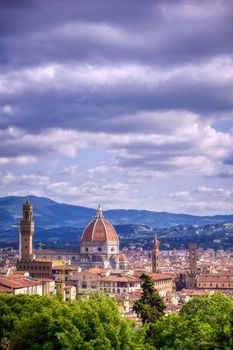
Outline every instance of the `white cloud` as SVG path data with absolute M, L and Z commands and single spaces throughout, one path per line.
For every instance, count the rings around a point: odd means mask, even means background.
M 37 160 L 37 158 L 33 156 L 17 156 L 15 157 L 0 157 L 0 165 L 5 165 L 9 164 L 22 165 L 32 164 L 36 162 Z
M 181 191 L 170 193 L 170 197 L 176 202 L 176 207 L 179 207 L 181 211 L 186 213 L 190 212 L 195 213 L 199 215 L 232 214 L 233 210 L 233 191 L 228 189 L 208 187 L 204 186 L 201 186 L 197 188 L 192 190 Z
M 121 95 L 121 89 L 126 90 L 134 88 L 149 91 L 163 86 L 167 88 L 172 87 L 178 82 L 181 87 L 183 84 L 194 85 L 201 82 L 220 87 L 224 85 L 229 87 L 233 85 L 233 60 L 231 56 L 222 55 L 211 59 L 198 64 L 190 63 L 169 67 L 156 67 L 133 63 L 127 63 L 96 65 L 89 63 L 51 63 L 29 68 L 22 68 L 2 74 L 0 80 L 0 93 L 2 96 L 22 93 L 25 91 L 31 91 L 44 92 L 53 89 L 55 92 L 59 90 L 74 91 L 81 92 L 80 89 L 84 89 L 81 94 L 87 89 L 91 92 L 95 92 L 97 88 L 105 89 L 109 87 L 116 87 L 120 89 L 117 94 Z

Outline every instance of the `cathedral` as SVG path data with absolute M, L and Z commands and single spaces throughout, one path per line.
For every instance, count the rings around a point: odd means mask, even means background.
M 94 267 L 116 269 L 128 269 L 128 260 L 125 255 L 119 253 L 119 239 L 116 231 L 110 222 L 105 219 L 99 204 L 96 216 L 85 228 L 81 237 L 80 246 L 80 251 L 76 251 L 42 250 L 32 250 L 32 240 L 34 232 L 33 207 L 28 198 L 26 202 L 23 206 L 23 216 L 20 221 L 19 244 L 19 261 L 16 267 L 20 270 L 26 269 L 30 271 L 32 275 L 37 276 L 41 269 L 48 271 L 52 269 L 47 266 L 49 263 L 48 259 L 50 258 L 54 260 L 63 256 L 67 260 L 71 260 L 72 264 L 80 266 L 83 269 L 88 269 Z M 42 269 L 38 266 L 42 264 Z
M 119 268 L 119 241 L 118 236 L 114 228 L 109 221 L 104 218 L 102 211 L 99 204 L 96 217 L 88 224 L 83 233 L 81 238 L 80 247 L 80 260 L 81 266 L 85 266 L 87 268 L 97 266 L 101 268 Z

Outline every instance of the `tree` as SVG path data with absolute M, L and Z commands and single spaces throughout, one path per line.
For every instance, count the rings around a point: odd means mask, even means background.
M 215 294 L 201 297 L 196 297 L 194 298 L 184 305 L 179 315 L 174 314 L 161 318 L 157 323 L 153 325 L 153 330 L 150 342 L 157 349 L 190 350 L 228 350 L 233 349 L 233 299 L 218 293 L 213 293 Z
M 0 296 L 0 323 L 1 343 L 9 344 L 11 350 L 120 350 L 139 350 L 150 349 L 144 343 L 145 333 L 142 327 L 138 327 L 134 322 L 122 318 L 115 300 L 100 293 L 97 293 L 71 303 L 66 303 L 56 297 L 44 297 L 23 295 L 9 296 Z
M 143 274 L 139 277 L 143 281 L 142 286 L 143 293 L 139 300 L 136 301 L 133 306 L 133 309 L 141 319 L 143 324 L 150 323 L 154 323 L 164 315 L 165 308 L 166 308 L 162 298 L 160 296 L 154 287 L 154 283 L 152 279 L 149 275 Z

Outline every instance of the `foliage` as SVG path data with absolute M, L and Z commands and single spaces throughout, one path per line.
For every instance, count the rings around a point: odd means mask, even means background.
M 141 350 L 147 348 L 143 345 L 144 337 L 144 333 L 142 328 L 136 327 L 134 323 L 122 318 L 119 312 L 116 302 L 112 299 L 101 294 L 91 295 L 86 299 L 81 299 L 69 304 L 55 298 L 21 295 L 0 297 L 0 332 L 2 343 L 8 341 L 11 345 L 10 349 L 15 350 L 58 350 L 62 349 L 71 350 L 75 349 L 86 350 L 109 350 L 113 349 L 122 350 Z
M 81 298 L 72 303 L 66 303 L 57 298 L 22 295 L 8 296 L 0 295 L 0 330 L 1 344 L 10 345 L 9 349 L 14 350 L 117 350 L 147 350 L 151 349 L 162 350 L 233 350 L 233 299 L 218 293 L 207 296 L 194 298 L 184 305 L 179 315 L 173 314 L 166 316 L 161 316 L 152 323 L 147 323 L 142 327 L 131 321 L 121 318 L 116 302 L 112 299 L 102 294 L 89 295 L 85 299 Z
M 154 324 L 151 342 L 157 349 L 191 350 L 228 350 L 233 349 L 233 299 L 218 293 L 212 295 L 194 298 L 184 305 L 179 315 L 172 314 L 159 320 L 156 324 Z
M 152 279 L 149 275 L 144 274 L 139 277 L 143 280 L 142 287 L 143 292 L 141 298 L 134 303 L 133 308 L 133 309 L 141 319 L 143 323 L 143 324 L 148 323 L 153 323 L 155 322 L 164 315 L 165 308 L 166 308 L 162 298 L 160 296 L 154 287 L 154 283 Z

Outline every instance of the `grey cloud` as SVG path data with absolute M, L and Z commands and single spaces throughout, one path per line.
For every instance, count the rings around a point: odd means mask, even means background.
M 75 61 L 124 62 L 147 62 L 152 65 L 175 64 L 179 62 L 190 62 L 217 55 L 232 53 L 232 47 L 233 7 L 231 1 L 216 1 L 214 7 L 212 1 L 203 2 L 193 1 L 187 2 L 182 0 L 178 1 L 149 1 L 145 2 L 129 0 L 121 4 L 109 0 L 95 1 L 58 1 L 20 1 L 20 7 L 16 1 L 3 1 L 0 13 L 0 20 L 2 24 L 0 40 L 2 50 L 1 59 L 3 66 L 22 65 L 31 65 L 54 61 Z M 72 34 L 68 32 L 67 36 L 59 35 L 59 29 L 65 31 L 65 26 L 72 26 L 81 23 L 88 25 L 109 25 L 126 33 L 127 40 L 113 41 L 105 41 L 103 32 L 102 37 L 94 36 L 87 30 L 85 35 L 80 34 L 80 29 L 76 28 L 77 33 Z
M 56 79 L 50 87 L 51 82 L 32 82 L 20 91 L 7 93 L 7 89 L 0 93 L 2 108 L 6 105 L 11 105 L 16 112 L 10 116 L 6 115 L 1 118 L 0 126 L 3 129 L 13 125 L 34 132 L 53 127 L 70 128 L 86 131 L 100 131 L 120 133 L 149 131 L 154 128 L 153 123 L 153 116 L 149 119 L 140 116 L 139 112 L 149 111 L 153 112 L 162 110 L 191 111 L 208 116 L 233 110 L 233 101 L 230 97 L 230 92 L 233 88 L 233 76 L 220 83 L 211 81 L 208 76 L 200 77 L 196 82 L 195 77 L 184 72 L 159 83 L 151 82 L 142 82 L 132 75 L 126 80 L 119 77 L 117 82 L 110 86 L 93 82 L 86 86 L 75 82 L 74 87 L 72 81 L 62 83 L 62 75 L 56 87 Z M 22 85 L 24 80 L 23 73 L 18 78 Z M 111 70 L 108 76 L 111 80 Z M 86 76 L 87 83 L 89 78 Z
M 19 1 L 6 1 L 1 1 L 0 16 L 1 29 L 0 34 L 0 68 L 3 78 L 11 80 L 12 90 L 9 94 L 4 84 L 0 96 L 1 106 L 12 105 L 16 113 L 10 116 L 1 115 L 0 126 L 3 130 L 11 126 L 25 129 L 29 132 L 38 133 L 45 129 L 57 127 L 82 131 L 102 131 L 112 133 L 147 132 L 154 128 L 152 117 L 150 121 L 139 117 L 138 112 L 143 111 L 178 110 L 192 111 L 207 116 L 232 111 L 233 101 L 230 92 L 233 88 L 233 78 L 230 70 L 228 79 L 221 81 L 221 70 L 218 79 L 212 79 L 202 70 L 202 66 L 208 65 L 211 60 L 219 56 L 232 58 L 233 6 L 231 1 L 206 2 L 192 1 L 136 1 L 128 0 L 121 4 L 109 0 L 93 1 Z M 101 68 L 105 67 L 119 69 L 134 65 L 150 71 L 156 76 L 171 71 L 171 75 L 155 82 L 140 81 L 140 71 L 132 73 L 119 78 L 115 85 L 108 85 L 107 79 L 111 80 L 111 69 L 104 85 L 99 85 L 94 82 L 89 82 L 89 73 L 88 68 L 83 74 L 86 85 L 79 84 L 78 78 L 74 81 L 66 81 L 67 71 L 59 72 L 52 83 L 45 78 L 38 81 L 29 76 L 26 87 L 14 91 L 15 85 L 24 85 L 26 79 L 22 68 L 34 71 L 39 67 L 53 64 L 66 65 L 70 75 L 75 74 L 75 66 L 92 66 Z M 187 65 L 191 66 L 188 72 L 184 70 Z M 192 74 L 192 64 L 195 70 Z

